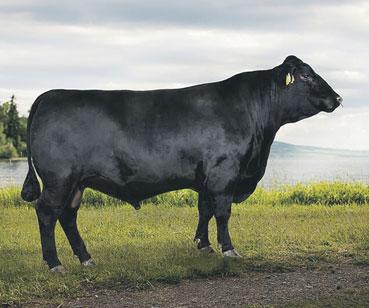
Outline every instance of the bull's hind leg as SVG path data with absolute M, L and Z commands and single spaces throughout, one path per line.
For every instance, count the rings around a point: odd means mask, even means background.
M 214 214 L 214 212 L 211 204 L 206 200 L 204 192 L 199 192 L 198 204 L 199 220 L 194 240 L 197 242 L 197 247 L 202 251 L 213 253 L 214 251 L 209 241 L 208 234 L 208 225 L 210 220 Z
M 55 228 L 56 222 L 62 211 L 64 206 L 65 200 L 66 195 L 61 192 L 61 191 L 45 188 L 40 197 L 38 201 L 36 211 L 39 225 L 43 258 L 51 270 L 55 272 L 64 272 L 64 268 L 62 267 L 57 255 L 55 240 Z
M 79 190 L 77 190 L 72 199 L 70 205 L 65 207 L 60 217 L 59 216 L 59 221 L 70 244 L 74 254 L 78 257 L 82 265 L 87 266 L 93 265 L 94 263 L 90 255 L 87 250 L 83 240 L 80 235 L 78 230 L 77 223 L 77 214 L 80 204 L 82 196 L 82 192 Z

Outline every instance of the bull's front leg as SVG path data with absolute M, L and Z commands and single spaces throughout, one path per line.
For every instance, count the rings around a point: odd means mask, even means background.
M 212 197 L 212 201 L 214 204 L 214 208 L 217 227 L 217 237 L 218 243 L 221 249 L 223 256 L 228 257 L 233 257 L 238 258 L 242 256 L 234 249 L 232 244 L 231 239 L 228 228 L 228 224 L 231 213 L 232 197 L 225 195 L 217 195 Z
M 235 249 L 232 244 L 228 229 L 228 224 L 231 213 L 231 208 L 233 199 L 234 185 L 236 183 L 239 167 L 236 159 L 230 157 L 227 159 L 222 160 L 219 162 L 215 163 L 214 167 L 209 170 L 204 185 L 205 199 L 211 203 L 211 207 L 213 208 L 217 226 L 217 239 L 223 255 L 227 257 L 241 257 Z
M 208 236 L 208 225 L 210 220 L 214 214 L 214 211 L 211 203 L 206 200 L 204 192 L 199 192 L 198 204 L 199 220 L 194 240 L 197 244 L 197 248 L 202 251 L 210 253 L 215 252 L 211 246 Z

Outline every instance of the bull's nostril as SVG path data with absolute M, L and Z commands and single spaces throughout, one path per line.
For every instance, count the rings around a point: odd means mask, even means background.
M 336 99 L 339 104 L 341 104 L 343 102 L 343 98 L 339 96 L 338 95 Z

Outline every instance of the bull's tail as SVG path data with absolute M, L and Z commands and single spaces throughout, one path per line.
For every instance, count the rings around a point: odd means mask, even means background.
M 27 123 L 27 151 L 28 165 L 29 169 L 25 180 L 23 186 L 21 193 L 22 199 L 26 201 L 31 202 L 39 198 L 41 191 L 39 182 L 37 178 L 31 154 L 31 147 L 30 132 L 33 116 L 36 110 L 40 100 L 40 96 L 33 104 L 31 108 Z
M 31 202 L 39 198 L 41 192 L 40 185 L 36 176 L 35 171 L 29 157 L 29 170 L 25 179 L 21 193 L 21 195 L 22 199 L 26 201 Z

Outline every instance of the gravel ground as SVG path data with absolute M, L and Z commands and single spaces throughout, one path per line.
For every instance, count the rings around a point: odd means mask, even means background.
M 168 285 L 158 284 L 144 290 L 139 291 L 102 289 L 93 291 L 87 297 L 66 300 L 58 305 L 52 305 L 45 303 L 29 303 L 25 306 L 74 307 L 242 307 L 250 305 L 284 305 L 292 302 L 318 299 L 322 297 L 327 298 L 339 296 L 350 290 L 360 290 L 369 286 L 369 267 L 349 265 L 328 265 L 315 270 L 301 269 L 291 272 L 277 273 L 255 272 L 248 272 L 239 277 L 225 277 L 190 280 L 185 280 L 175 285 Z

